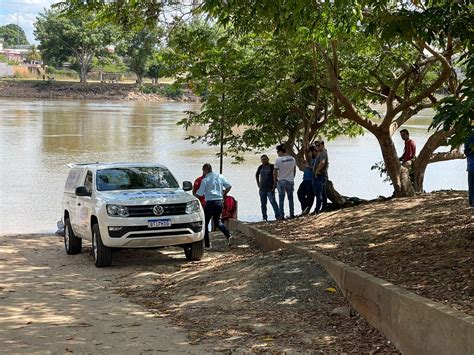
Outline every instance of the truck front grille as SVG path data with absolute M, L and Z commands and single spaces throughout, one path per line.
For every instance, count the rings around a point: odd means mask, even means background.
M 131 206 L 126 206 L 129 213 L 129 217 L 157 217 L 153 212 L 154 205 L 142 205 L 140 206 L 135 205 Z M 186 203 L 180 203 L 176 204 L 161 204 L 164 210 L 163 214 L 160 216 L 182 215 L 186 214 Z

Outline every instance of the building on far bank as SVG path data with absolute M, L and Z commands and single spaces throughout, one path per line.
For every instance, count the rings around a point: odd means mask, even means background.
M 4 48 L 4 39 L 0 37 L 0 56 L 5 58 L 7 62 L 0 62 L 0 77 L 40 77 L 44 72 L 43 62 L 41 60 L 29 62 L 27 58 L 28 54 L 31 50 L 31 45 L 19 45 L 12 48 Z

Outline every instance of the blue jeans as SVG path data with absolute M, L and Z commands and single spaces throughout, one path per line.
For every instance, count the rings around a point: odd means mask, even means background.
M 289 205 L 290 213 L 290 217 L 294 217 L 294 201 L 293 197 L 294 189 L 294 181 L 280 180 L 277 183 L 277 188 L 279 195 L 279 218 L 284 218 L 285 214 L 284 213 L 284 204 L 285 194 L 289 195 L 288 196 Z
M 312 184 L 313 186 L 314 193 L 316 200 L 316 206 L 314 212 L 315 213 L 319 213 L 325 210 L 327 205 L 326 187 L 327 177 L 328 176 L 320 175 L 318 176 L 313 178 Z
M 261 203 L 261 207 L 262 217 L 265 221 L 266 220 L 268 219 L 267 210 L 267 199 L 269 200 L 274 212 L 276 220 L 279 216 L 279 211 L 274 192 L 272 191 L 261 191 L 260 189 L 259 194 Z
M 469 203 L 470 207 L 474 207 L 474 171 L 468 171 L 468 183 L 469 199 Z

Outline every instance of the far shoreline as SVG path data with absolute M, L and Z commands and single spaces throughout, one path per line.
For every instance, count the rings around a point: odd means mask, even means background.
M 0 98 L 32 99 L 55 100 L 77 100 L 100 101 L 144 102 L 156 102 L 160 103 L 181 102 L 194 102 L 199 103 L 199 99 L 189 90 L 184 90 L 180 96 L 170 97 L 161 95 L 157 93 L 144 93 L 139 90 L 136 84 L 132 83 L 106 83 L 92 82 L 82 86 L 79 82 L 65 81 L 21 80 L 0 80 Z M 166 88 L 170 84 L 159 84 L 157 88 Z

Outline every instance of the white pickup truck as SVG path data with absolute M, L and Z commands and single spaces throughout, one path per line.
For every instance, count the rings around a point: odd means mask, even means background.
M 94 163 L 90 164 L 73 164 L 67 179 L 63 195 L 63 217 L 65 226 L 64 241 L 67 254 L 77 254 L 81 252 L 83 239 L 91 241 L 96 267 L 111 266 L 113 248 L 149 248 L 169 246 L 180 246 L 184 248 L 185 255 L 188 260 L 199 260 L 203 257 L 204 214 L 199 200 L 185 191 L 193 190 L 191 182 L 184 180 L 182 190 L 171 172 L 164 166 L 156 164 L 132 163 L 115 163 L 109 164 Z

